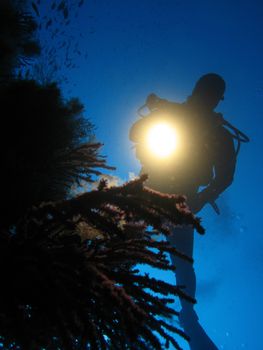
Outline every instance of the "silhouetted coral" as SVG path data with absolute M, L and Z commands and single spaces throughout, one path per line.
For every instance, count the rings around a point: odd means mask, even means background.
M 178 314 L 168 304 L 172 302 L 171 295 L 184 297 L 193 302 L 180 288 L 139 273 L 133 266 L 139 263 L 165 270 L 173 271 L 174 267 L 169 262 L 167 253 L 178 254 L 181 258 L 191 260 L 164 241 L 158 242 L 151 239 L 144 229 L 149 225 L 161 232 L 169 233 L 164 222 L 178 224 L 192 224 L 200 233 L 204 232 L 199 222 L 187 209 L 184 196 L 162 195 L 143 187 L 144 176 L 120 187 L 106 188 L 86 193 L 72 199 L 57 202 L 43 203 L 38 207 L 32 208 L 16 228 L 14 235 L 5 229 L 1 231 L 0 271 L 2 286 L 0 293 L 0 329 L 7 344 L 14 341 L 24 349 L 28 350 L 43 347 L 54 350 L 58 347 L 65 349 L 162 349 L 164 341 L 180 349 L 171 332 L 187 338 L 182 331 L 170 325 L 168 320 L 159 319 L 160 315 L 167 318 Z M 80 223 L 84 224 L 85 230 L 81 232 Z M 94 228 L 96 232 L 95 239 L 91 234 Z
M 1 278 L 0 301 L 0 339 L 6 349 L 38 350 L 43 348 L 47 350 L 126 349 L 134 350 L 155 349 L 172 346 L 179 349 L 174 333 L 187 338 L 183 332 L 170 324 L 168 319 L 178 314 L 170 305 L 175 295 L 193 301 L 181 288 L 142 274 L 136 269 L 136 264 L 145 264 L 152 267 L 173 272 L 175 267 L 170 264 L 167 254 L 175 254 L 184 259 L 191 260 L 164 241 L 153 241 L 149 227 L 168 236 L 171 225 L 193 225 L 199 233 L 204 233 L 199 221 L 188 210 L 183 196 L 165 195 L 144 187 L 145 176 L 119 187 L 107 188 L 107 181 L 101 180 L 97 190 L 67 200 L 72 183 L 92 182 L 94 177 L 101 174 L 99 169 L 108 168 L 103 157 L 98 154 L 100 143 L 94 142 L 93 125 L 83 117 L 83 107 L 78 99 L 64 100 L 57 83 L 39 84 L 50 80 L 44 76 L 38 81 L 14 79 L 14 69 L 20 66 L 27 66 L 31 58 L 39 53 L 39 45 L 34 38 L 36 23 L 25 7 L 27 1 L 2 0 L 0 4 L 0 98 L 1 118 L 0 145 L 1 172 L 0 273 Z M 52 10 L 60 11 L 68 24 L 69 9 L 64 1 L 50 3 Z M 38 3 L 29 3 L 36 16 L 40 17 Z M 52 27 L 52 18 L 46 18 L 45 28 Z M 49 48 L 46 54 L 51 55 L 53 48 Z
M 72 184 L 81 180 L 92 181 L 92 174 L 99 175 L 98 167 L 107 167 L 103 158 L 98 155 L 99 143 L 92 142 L 93 134 L 92 125 L 83 115 L 83 105 L 76 99 L 64 100 L 60 90 L 55 83 L 43 86 L 32 80 L 13 80 L 8 84 L 0 86 L 1 124 L 0 136 L 1 178 L 1 183 L 5 184 L 1 194 L 2 198 L 0 207 L 6 224 L 14 224 L 19 216 L 23 215 L 27 208 L 42 201 L 64 199 Z

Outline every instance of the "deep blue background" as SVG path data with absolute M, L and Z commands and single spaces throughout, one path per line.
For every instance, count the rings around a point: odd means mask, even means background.
M 107 156 L 109 164 L 117 167 L 116 175 L 126 181 L 130 172 L 137 174 L 140 168 L 132 150 L 128 137 L 129 128 L 136 119 L 136 111 L 149 93 L 154 92 L 164 98 L 181 102 L 190 94 L 195 82 L 203 73 L 216 72 L 223 76 L 227 84 L 225 99 L 217 108 L 228 120 L 250 136 L 252 142 L 241 147 L 234 183 L 218 201 L 222 214 L 218 218 L 211 208 L 206 208 L 200 213 L 207 231 L 205 236 L 196 236 L 194 259 L 197 273 L 197 309 L 201 322 L 220 349 L 231 350 L 240 349 L 263 350 L 262 330 L 263 254 L 262 221 L 263 215 L 261 210 L 263 169 L 262 155 L 263 143 L 262 139 L 263 59 L 263 5 L 262 1 L 157 0 L 89 0 L 82 7 L 78 18 L 68 30 L 77 30 L 83 34 L 79 44 L 82 52 L 87 52 L 86 60 L 81 56 L 77 59 L 78 68 L 63 72 L 68 76 L 71 87 L 70 95 L 79 96 L 86 106 L 86 114 L 96 126 L 96 137 L 104 143 L 103 154 Z M 189 348 L 183 344 L 184 350 Z

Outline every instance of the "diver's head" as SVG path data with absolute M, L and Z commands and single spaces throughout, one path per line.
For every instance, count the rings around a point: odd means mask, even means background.
M 199 107 L 203 109 L 209 110 L 213 110 L 217 106 L 220 101 L 224 99 L 225 86 L 225 82 L 222 77 L 217 74 L 213 73 L 208 73 L 210 74 L 203 75 L 197 82 L 192 92 L 192 94 L 188 99 L 188 103 L 194 106 Z

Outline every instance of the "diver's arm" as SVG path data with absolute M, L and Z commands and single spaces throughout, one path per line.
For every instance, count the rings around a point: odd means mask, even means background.
M 146 127 L 148 123 L 148 119 L 150 119 L 146 116 L 147 117 L 144 117 L 135 122 L 130 129 L 129 134 L 129 138 L 132 142 L 137 143 L 141 141 L 145 132 Z
M 208 202 L 212 202 L 217 199 L 220 194 L 223 193 L 226 188 L 230 186 L 233 181 L 235 171 L 236 163 L 236 157 L 235 148 L 234 144 L 233 139 L 227 130 L 222 127 L 218 131 L 218 141 L 214 157 L 214 179 L 210 182 L 209 186 L 199 193 L 199 197 Z
M 158 120 L 160 120 L 160 116 L 157 114 L 150 114 L 148 115 L 143 117 L 134 123 L 131 127 L 129 133 L 129 138 L 132 142 L 137 143 L 142 142 L 142 141 L 145 137 L 147 130 L 151 124 Z
M 165 99 L 163 99 L 157 96 L 156 94 L 152 93 L 147 97 L 145 105 L 152 111 L 157 110 L 163 111 L 176 112 L 180 109 L 182 108 L 182 105 L 180 103 L 169 101 Z
M 131 127 L 129 131 L 129 139 L 133 142 L 138 142 L 138 131 L 140 128 L 140 126 L 142 119 L 134 123 Z

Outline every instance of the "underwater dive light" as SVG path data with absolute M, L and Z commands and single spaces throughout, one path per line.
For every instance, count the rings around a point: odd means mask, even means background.
M 151 154 L 158 158 L 167 158 L 175 153 L 178 145 L 178 135 L 176 130 L 173 126 L 168 123 L 164 122 L 158 122 L 150 127 L 147 133 L 146 140 L 147 147 Z

